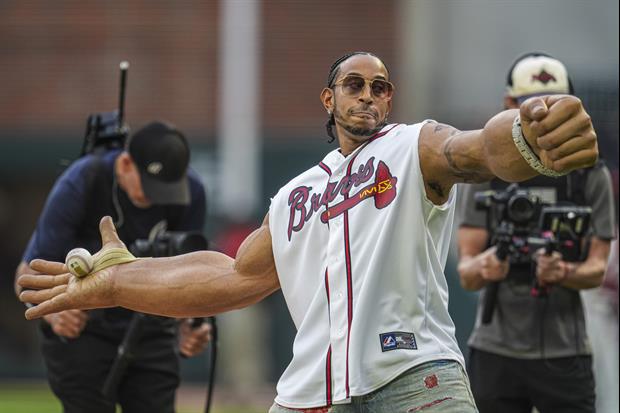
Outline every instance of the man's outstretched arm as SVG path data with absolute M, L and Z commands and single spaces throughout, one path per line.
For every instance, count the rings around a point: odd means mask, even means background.
M 32 261 L 31 267 L 43 275 L 21 275 L 18 280 L 19 285 L 28 290 L 21 293 L 21 301 L 38 304 L 26 311 L 26 318 L 30 319 L 68 309 L 87 309 L 119 306 L 146 313 L 175 317 L 188 317 L 207 316 L 251 305 L 277 290 L 279 286 L 272 249 L 267 217 L 261 227 L 249 236 L 240 247 L 235 260 L 221 253 L 209 251 L 196 252 L 174 257 L 139 259 L 130 263 L 112 266 L 79 279 L 67 273 L 65 264 L 38 260 Z M 100 225 L 104 249 L 124 247 L 117 235 L 111 219 L 105 216 Z
M 563 173 L 593 165 L 597 161 L 598 151 L 596 136 L 589 116 L 578 98 L 565 95 L 555 95 L 532 98 L 524 102 L 518 110 L 508 110 L 500 113 L 489 120 L 483 129 L 471 131 L 460 131 L 450 126 L 430 123 L 423 127 L 420 137 L 419 150 L 421 167 L 429 199 L 438 204 L 445 202 L 454 183 L 470 183 L 487 181 L 496 177 L 509 182 L 519 182 L 533 177 L 538 174 L 526 161 L 517 148 L 513 140 L 513 122 L 516 116 L 520 116 L 523 136 L 531 149 L 548 170 Z

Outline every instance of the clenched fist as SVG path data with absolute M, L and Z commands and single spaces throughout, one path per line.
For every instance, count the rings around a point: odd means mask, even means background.
M 578 169 L 594 165 L 598 157 L 597 137 L 590 118 L 582 103 L 577 97 L 569 95 L 550 95 L 530 98 L 522 103 L 520 107 L 521 124 L 524 136 L 530 146 L 538 156 L 545 167 L 560 173 L 565 173 Z

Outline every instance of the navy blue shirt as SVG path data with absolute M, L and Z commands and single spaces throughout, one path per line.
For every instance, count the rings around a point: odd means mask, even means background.
M 105 190 L 101 188 L 89 188 L 89 169 L 98 158 L 94 155 L 88 155 L 74 162 L 59 178 L 54 185 L 47 199 L 36 228 L 23 255 L 24 261 L 28 262 L 35 258 L 57 261 L 64 261 L 67 252 L 76 247 L 85 247 L 93 254 L 101 248 L 100 238 L 82 240 L 84 229 L 80 227 L 87 219 L 87 214 L 90 209 L 87 203 L 92 200 L 90 191 Z M 131 226 L 131 233 L 121 240 L 129 247 L 137 238 L 147 238 L 153 225 L 166 218 L 166 210 L 170 207 L 154 206 L 144 209 L 135 207 L 121 188 L 117 187 L 105 193 L 115 190 L 120 210 L 114 207 L 111 212 L 117 224 L 119 213 L 123 215 L 122 225 L 117 229 L 121 235 L 125 226 Z M 176 231 L 202 231 L 205 223 L 206 204 L 204 188 L 195 172 L 190 169 L 188 173 L 191 197 L 191 204 L 187 207 L 181 207 L 174 211 L 176 220 L 174 227 L 168 229 Z M 113 164 L 120 151 L 113 151 L 102 155 L 103 170 L 112 177 L 113 171 Z M 102 217 L 98 217 L 90 220 L 95 223 Z M 89 246 L 79 242 L 84 240 Z
M 168 231 L 203 231 L 206 211 L 206 203 L 205 190 L 196 173 L 192 169 L 188 170 L 191 199 L 190 206 L 165 206 L 157 205 L 143 209 L 133 205 L 126 194 L 116 183 L 114 176 L 114 161 L 122 151 L 116 150 L 99 155 L 87 155 L 77 160 L 58 178 L 49 194 L 35 230 L 22 257 L 26 263 L 36 258 L 63 262 L 68 251 L 77 247 L 87 248 L 93 254 L 101 248 L 101 242 L 97 224 L 103 215 L 112 215 L 121 239 L 129 248 L 138 239 L 146 239 L 153 226 L 164 219 L 168 220 Z M 127 319 L 127 312 L 124 310 L 115 314 L 125 313 L 120 319 Z

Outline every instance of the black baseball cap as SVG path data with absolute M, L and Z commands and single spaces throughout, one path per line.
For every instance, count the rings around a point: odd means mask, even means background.
M 189 185 L 187 177 L 187 171 L 190 155 L 189 147 L 183 134 L 171 125 L 160 121 L 155 121 L 149 123 L 130 136 L 127 146 L 127 150 L 139 170 L 143 192 L 153 204 L 178 204 L 187 205 L 190 201 Z

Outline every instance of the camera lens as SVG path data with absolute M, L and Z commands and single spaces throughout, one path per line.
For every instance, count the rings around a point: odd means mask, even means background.
M 527 196 L 521 195 L 514 195 L 509 201 L 507 207 L 507 213 L 511 220 L 518 223 L 526 223 L 532 219 L 535 213 L 535 204 Z

